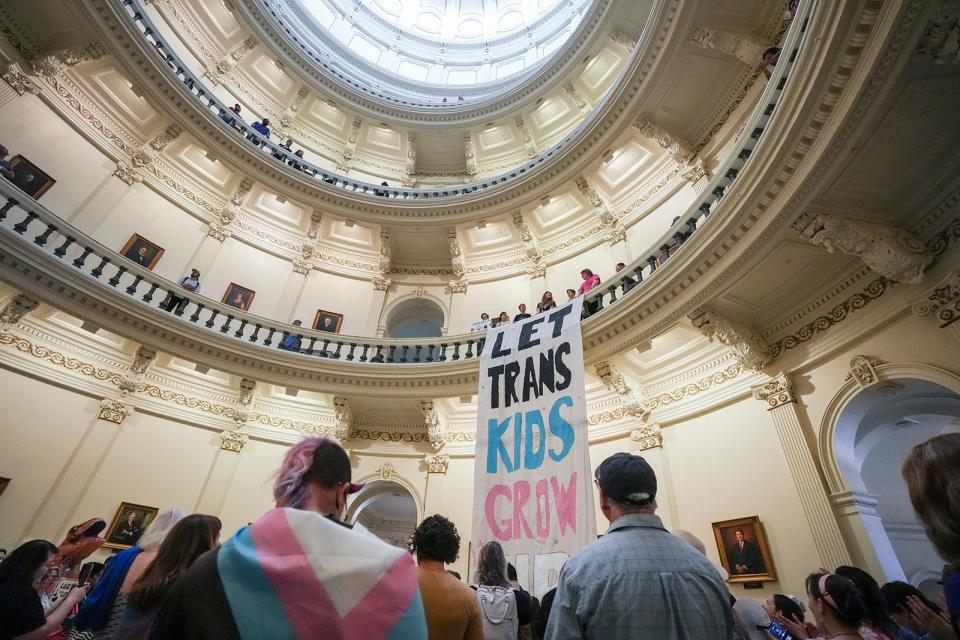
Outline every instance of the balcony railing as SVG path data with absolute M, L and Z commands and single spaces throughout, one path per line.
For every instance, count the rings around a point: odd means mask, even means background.
M 789 75 L 795 64 L 815 0 L 802 0 L 782 45 L 778 61 L 760 98 L 732 152 L 716 171 L 701 197 L 694 202 L 684 215 L 677 217 L 669 229 L 639 258 L 586 294 L 585 307 L 588 313 L 596 313 L 646 283 L 661 266 L 676 253 L 703 224 L 720 203 L 753 155 L 783 95 Z
M 0 177 L 0 195 L 5 203 L 0 208 L 0 231 L 20 238 L 95 282 L 139 303 L 173 315 L 197 327 L 268 348 L 279 349 L 285 338 L 292 334 L 300 339 L 299 355 L 351 362 L 392 363 L 425 363 L 455 361 L 479 357 L 485 334 L 478 333 L 429 339 L 383 339 L 346 336 L 298 327 L 254 315 L 187 290 L 124 257 L 73 227 L 5 180 Z M 173 311 L 166 311 L 160 306 L 168 294 L 188 301 Z
M 510 181 L 526 174 L 553 157 L 576 137 L 586 125 L 586 119 L 566 135 L 562 140 L 529 161 L 502 174 L 473 183 L 432 188 L 407 188 L 378 185 L 352 179 L 312 163 L 263 136 L 231 111 L 187 66 L 160 35 L 154 24 L 146 14 L 138 0 L 120 0 L 126 14 L 137 26 L 138 30 L 150 46 L 183 84 L 186 89 L 211 112 L 217 115 L 224 125 L 262 149 L 266 159 L 291 167 L 327 184 L 350 192 L 399 200 L 411 200 L 453 198 L 484 191 Z
M 483 349 L 484 335 L 479 333 L 465 334 L 432 339 L 384 339 L 347 336 L 306 329 L 260 317 L 190 292 L 125 258 L 69 224 L 5 180 L 0 181 L 0 233 L 34 247 L 103 288 L 155 309 L 159 313 L 168 313 L 203 330 L 270 349 L 278 349 L 288 335 L 299 337 L 300 350 L 288 353 L 291 358 L 316 357 L 345 362 L 422 364 L 450 362 L 477 358 Z M 779 62 L 734 152 L 715 174 L 704 195 L 640 258 L 605 283 L 586 294 L 585 306 L 591 315 L 599 313 L 651 280 L 660 266 L 682 248 L 722 199 L 751 157 L 783 93 L 789 73 L 796 60 L 813 1 L 803 2 L 785 41 Z M 173 311 L 163 311 L 159 304 L 169 294 L 187 301 Z

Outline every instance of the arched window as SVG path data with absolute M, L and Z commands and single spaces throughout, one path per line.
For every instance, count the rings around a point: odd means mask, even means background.
M 412 298 L 401 302 L 390 311 L 385 323 L 384 336 L 390 338 L 432 338 L 441 336 L 444 323 L 444 311 L 438 304 L 428 299 L 420 298 Z

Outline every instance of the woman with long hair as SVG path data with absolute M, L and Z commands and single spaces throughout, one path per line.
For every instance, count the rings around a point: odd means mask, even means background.
M 930 540 L 943 558 L 954 567 L 960 566 L 960 472 L 960 433 L 941 435 L 915 446 L 904 462 L 902 474 L 906 482 L 912 506 L 923 523 Z M 960 570 L 955 570 L 944 578 L 944 594 L 950 620 L 955 632 L 960 637 Z
M 478 585 L 477 596 L 479 600 L 485 638 L 530 638 L 531 604 L 529 594 L 511 587 L 507 574 L 507 561 L 502 547 L 497 541 L 490 541 L 483 545 L 479 554 L 477 581 Z
M 171 508 L 161 512 L 153 519 L 136 544 L 110 558 L 96 585 L 84 601 L 78 613 L 72 620 L 72 629 L 68 640 L 111 640 L 123 617 L 127 604 L 126 595 L 148 566 L 154 559 L 161 544 L 170 531 L 186 515 L 180 508 Z
M 872 632 L 877 636 L 883 638 L 898 638 L 900 630 L 898 626 L 890 617 L 879 585 L 875 579 L 865 571 L 857 567 L 851 566 L 838 566 L 835 573 L 848 579 L 857 587 L 864 601 L 867 612 L 863 632 Z
M 557 304 L 553 297 L 552 292 L 548 291 L 544 291 L 541 301 L 537 304 L 537 312 L 542 313 L 552 309 L 556 308 Z
M 163 600 L 176 580 L 188 570 L 199 556 L 217 546 L 221 529 L 221 521 L 212 515 L 194 514 L 185 517 L 174 526 L 161 544 L 156 556 L 132 587 L 127 597 L 127 609 L 114 638 L 118 640 L 134 640 L 146 637 Z
M 881 591 L 889 616 L 906 632 L 915 636 L 917 640 L 933 640 L 937 638 L 950 638 L 953 632 L 946 614 L 939 605 L 927 598 L 919 589 L 905 582 L 895 581 L 883 585 Z
M 86 594 L 86 587 L 74 588 L 45 614 L 39 593 L 34 588 L 46 575 L 58 547 L 46 540 L 33 540 L 23 544 L 6 556 L 0 565 L 0 638 L 16 638 L 20 640 L 43 640 L 58 629 L 74 607 Z

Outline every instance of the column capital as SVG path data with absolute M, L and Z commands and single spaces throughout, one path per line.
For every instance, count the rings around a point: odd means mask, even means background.
M 953 271 L 920 301 L 912 305 L 912 310 L 914 314 L 922 316 L 931 316 L 935 318 L 942 329 L 960 320 L 960 271 Z
M 133 407 L 122 402 L 108 398 L 104 398 L 99 404 L 99 408 L 98 419 L 117 424 L 122 424 L 126 417 L 130 416 L 134 411 Z
M 450 280 L 449 287 L 450 293 L 466 293 L 468 288 L 469 282 L 466 278 L 462 278 L 457 280 Z
M 424 460 L 427 467 L 428 474 L 447 474 L 450 456 L 446 454 L 435 454 L 431 453 L 425 455 Z
M 630 436 L 631 441 L 635 444 L 635 448 L 637 452 L 641 452 L 656 448 L 663 448 L 663 442 L 662 429 L 658 423 L 652 423 L 631 431 Z
M 736 322 L 707 309 L 701 308 L 693 312 L 688 316 L 694 326 L 706 337 L 712 342 L 714 339 L 730 348 L 734 355 L 743 367 L 758 372 L 762 372 L 764 366 L 770 363 L 772 359 L 769 346 L 758 332 L 743 324 Z
M 294 259 L 292 261 L 292 269 L 294 273 L 302 275 L 308 275 L 314 267 L 313 263 L 308 260 Z
M 219 435 L 221 441 L 220 448 L 222 450 L 237 453 L 241 452 L 244 446 L 249 440 L 248 436 L 233 430 L 222 430 Z
M 786 374 L 781 372 L 767 382 L 751 387 L 753 398 L 766 402 L 768 406 L 768 410 L 773 410 L 790 403 L 795 403 L 796 401 L 791 381 Z
M 116 163 L 116 167 L 112 175 L 118 178 L 126 184 L 131 186 L 136 182 L 142 182 L 143 179 L 141 175 L 124 161 L 121 160 Z

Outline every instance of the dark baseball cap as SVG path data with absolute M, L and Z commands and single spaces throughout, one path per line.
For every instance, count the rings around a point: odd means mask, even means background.
M 596 470 L 595 477 L 598 485 L 609 498 L 619 503 L 629 505 L 637 505 L 650 502 L 655 498 L 657 489 L 657 481 L 654 471 L 642 457 L 624 452 L 619 452 L 604 460 Z
M 352 471 L 348 454 L 338 443 L 328 438 L 323 438 L 317 445 L 313 454 L 313 463 L 311 467 L 311 473 L 321 486 L 332 487 L 344 484 L 348 485 L 348 493 L 355 493 L 361 490 L 364 485 L 351 482 Z

